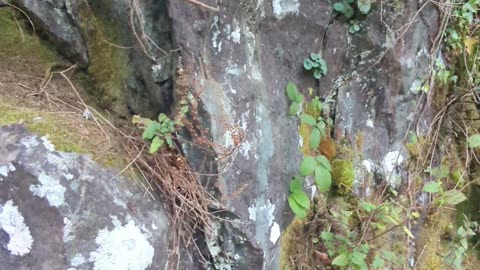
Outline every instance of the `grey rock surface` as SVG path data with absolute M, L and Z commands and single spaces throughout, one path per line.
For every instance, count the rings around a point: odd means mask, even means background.
M 292 217 L 287 205 L 288 182 L 297 171 L 301 156 L 298 123 L 287 114 L 288 102 L 284 90 L 288 81 L 295 82 L 306 95 L 311 87 L 315 95 L 331 99 L 331 117 L 335 120 L 334 139 L 349 145 L 363 157 L 356 161 L 355 193 L 360 194 L 371 192 L 375 188 L 372 175 L 392 175 L 407 157 L 401 142 L 409 127 L 414 127 L 421 134 L 431 116 L 430 108 L 424 108 L 420 117 L 415 118 L 412 113 L 423 104 L 418 87 L 427 76 L 426 71 L 437 55 L 430 41 L 435 40 L 439 22 L 438 13 L 433 4 L 420 5 L 418 0 L 407 0 L 380 8 L 374 5 L 368 16 L 356 16 L 362 29 L 358 34 L 349 33 L 349 22 L 334 12 L 331 1 L 303 0 L 202 0 L 205 4 L 220 7 L 216 13 L 183 0 L 160 1 L 138 0 L 138 10 L 144 15 L 141 24 L 154 42 L 170 48 L 179 48 L 180 59 L 173 53 L 165 56 L 147 46 L 154 59 L 147 58 L 132 36 L 129 26 L 129 8 L 125 1 L 97 1 L 88 1 L 95 13 L 101 13 L 125 30 L 126 40 L 135 45 L 130 54 L 130 60 L 135 71 L 127 83 L 132 112 L 151 111 L 160 107 L 164 110 L 172 100 L 173 63 L 186 72 L 191 96 L 198 102 L 198 116 L 191 121 L 200 126 L 198 134 L 211 140 L 215 147 L 214 151 L 205 150 L 205 146 L 184 144 L 185 153 L 196 170 L 208 175 L 201 180 L 205 183 L 212 183 L 218 197 L 228 210 L 227 216 L 235 222 L 218 222 L 215 234 L 206 241 L 215 269 L 279 269 L 280 235 Z M 319 81 L 303 70 L 302 62 L 312 52 L 320 53 L 327 63 L 329 73 Z M 65 10 L 75 23 L 70 25 L 80 25 L 83 19 Z M 382 177 L 396 188 L 398 178 Z M 364 136 L 362 147 L 356 147 L 357 136 Z M 45 12 L 40 9 L 28 8 L 30 13 Z M 50 32 L 57 36 L 55 27 L 47 27 Z M 81 1 L 57 0 L 66 4 Z M 48 1 L 37 1 L 46 5 Z
M 169 224 L 167 216 L 160 203 L 148 197 L 129 179 L 118 177 L 112 180 L 116 172 L 105 169 L 88 157 L 76 154 L 56 152 L 53 145 L 46 138 L 30 134 L 20 125 L 0 127 L 0 152 L 2 156 L 0 163 L 0 265 L 2 270 L 34 269 L 43 270 L 72 270 L 77 269 L 120 270 L 166 269 L 167 252 L 169 241 Z

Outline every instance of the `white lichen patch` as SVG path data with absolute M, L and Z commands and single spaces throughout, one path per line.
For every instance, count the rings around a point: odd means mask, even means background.
M 279 239 L 281 235 L 280 226 L 275 222 L 271 228 L 270 237 L 270 241 L 275 245 L 278 240 Z
M 42 173 L 37 177 L 41 185 L 34 185 L 30 186 L 30 191 L 35 195 L 44 198 L 46 198 L 51 206 L 57 207 L 61 206 L 64 202 L 64 195 L 66 188 L 60 184 L 60 181 L 49 176 L 43 173 Z
M 234 17 L 233 22 L 233 26 L 234 30 L 233 31 L 230 35 L 229 38 L 233 43 L 240 44 L 241 38 L 241 30 L 239 22 Z
M 367 118 L 366 125 L 366 126 L 370 128 L 374 128 L 374 122 L 370 117 L 368 120 Z
M 300 4 L 298 0 L 273 0 L 273 3 L 272 1 L 274 15 L 279 18 L 282 18 L 288 14 L 298 14 L 299 10 Z
M 74 239 L 74 237 L 75 236 L 71 235 L 72 231 L 72 223 L 66 216 L 64 219 L 63 240 L 65 243 L 70 241 Z
M 258 217 L 261 217 L 261 219 L 266 218 L 268 221 L 268 227 L 270 227 L 273 223 L 275 217 L 274 215 L 275 209 L 275 205 L 270 202 L 268 199 L 267 204 L 257 207 L 254 205 L 248 208 L 249 215 L 249 219 L 253 221 L 256 221 Z
M 72 259 L 70 263 L 72 267 L 77 267 L 85 263 L 86 261 L 85 257 L 82 254 L 78 253 L 72 258 Z
M 23 137 L 20 141 L 21 144 L 28 149 L 36 147 L 39 143 L 37 139 L 37 136 L 31 135 L 32 136 Z
M 385 175 L 387 182 L 390 186 L 395 187 L 397 185 L 399 178 L 398 174 L 395 171 L 395 167 L 399 165 L 404 161 L 404 157 L 401 155 L 400 151 L 389 151 L 384 157 L 383 162 L 382 160 L 382 165 Z
M 363 160 L 362 164 L 363 164 L 366 169 L 368 173 L 373 173 L 374 163 L 370 160 Z
M 2 178 L 3 177 L 1 176 L 6 177 L 8 176 L 10 172 L 12 172 L 16 170 L 15 166 L 11 163 L 10 164 L 2 166 L 0 166 L 0 182 Z
M 109 231 L 108 228 L 100 230 L 95 240 L 95 241 L 98 246 L 97 250 L 90 253 L 89 261 L 94 263 L 93 270 L 143 270 L 148 268 L 153 261 L 154 249 L 149 242 L 147 236 L 141 232 L 140 228 L 135 225 L 134 221 L 130 220 L 125 226 L 116 226 L 113 230 Z
M 55 151 L 55 149 L 54 145 L 50 142 L 46 136 L 42 136 L 41 139 L 44 146 L 48 151 Z
M 18 209 L 18 207 L 14 205 L 12 200 L 8 200 L 4 205 L 0 205 L 0 228 L 6 232 L 9 236 L 9 242 L 7 245 L 7 249 L 14 255 L 23 256 L 29 253 L 33 244 L 33 239 L 29 229 L 24 222 L 24 218 Z

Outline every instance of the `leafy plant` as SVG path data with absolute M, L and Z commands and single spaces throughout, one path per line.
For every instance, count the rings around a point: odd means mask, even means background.
M 290 194 L 288 198 L 288 202 L 290 207 L 296 216 L 300 218 L 305 218 L 308 211 L 310 207 L 310 201 L 308 195 L 303 191 L 303 187 L 301 178 L 295 175 L 290 183 Z
M 469 247 L 468 242 L 469 238 L 476 235 L 473 229 L 478 228 L 478 223 L 476 222 L 469 221 L 467 217 L 465 216 L 463 225 L 458 227 L 454 240 L 449 243 L 446 254 L 444 254 L 444 260 L 449 264 L 457 269 L 464 269 L 462 266 L 464 256 L 467 251 Z
M 444 206 L 442 205 L 455 206 L 468 199 L 461 191 L 457 189 L 453 189 L 444 191 L 442 184 L 441 179 L 447 178 L 450 174 L 448 167 L 444 165 L 439 166 L 430 170 L 430 175 L 438 180 L 436 181 L 432 181 L 425 184 L 422 190 L 423 192 L 431 194 L 436 194 L 437 196 L 434 201 L 437 205 Z
M 304 95 L 300 93 L 299 92 L 295 84 L 291 82 L 290 81 L 287 85 L 287 90 L 286 88 L 287 95 L 291 102 L 291 104 L 289 108 L 289 111 L 290 115 L 295 115 L 301 110 L 303 101 L 304 101 Z
M 371 9 L 371 7 L 372 1 L 370 0 L 343 0 L 343 1 L 335 3 L 334 6 L 335 11 L 336 11 L 342 14 L 348 19 L 352 18 L 355 14 L 354 4 L 355 6 L 356 4 L 357 9 L 363 14 L 365 15 L 369 13 Z
M 352 20 L 348 23 L 350 23 L 349 32 L 353 34 L 359 32 L 361 29 L 358 21 L 356 20 Z
M 150 141 L 149 153 L 153 153 L 157 152 L 160 148 L 166 144 L 170 147 L 174 145 L 172 136 L 175 131 L 175 122 L 168 118 L 165 114 L 161 113 L 158 117 L 157 121 L 141 117 L 137 115 L 134 116 L 132 122 L 137 125 L 144 130 L 142 138 Z
M 327 73 L 327 67 L 326 62 L 322 59 L 320 55 L 315 53 L 311 53 L 309 58 L 305 59 L 303 65 L 306 70 L 311 71 L 312 71 L 315 78 L 319 79 Z

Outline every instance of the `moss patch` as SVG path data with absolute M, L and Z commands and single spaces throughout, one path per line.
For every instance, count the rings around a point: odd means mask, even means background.
M 332 177 L 334 184 L 338 189 L 339 194 L 347 194 L 351 192 L 353 187 L 354 181 L 354 168 L 352 160 L 345 160 L 337 159 L 332 162 Z
M 111 109 L 118 114 L 126 116 L 128 114 L 125 95 L 126 91 L 125 82 L 130 74 L 129 63 L 129 50 L 116 47 L 108 43 L 122 44 L 121 36 L 126 29 L 119 29 L 115 22 L 110 21 L 104 18 L 99 14 L 94 14 L 89 7 L 85 6 L 81 9 L 81 16 L 88 19 L 82 20 L 83 25 L 81 25 L 86 37 L 86 41 L 89 53 L 90 65 L 88 69 L 88 73 L 93 83 L 91 83 L 86 80 L 89 85 L 94 84 L 93 94 L 100 106 Z
M 18 61 L 22 61 L 24 59 L 28 59 L 29 63 L 33 65 L 47 65 L 58 60 L 58 55 L 55 51 L 49 48 L 48 44 L 40 39 L 30 31 L 23 20 L 16 19 L 16 13 L 15 13 L 9 9 L 0 9 L 0 55 L 3 64 L 12 65 L 18 64 Z

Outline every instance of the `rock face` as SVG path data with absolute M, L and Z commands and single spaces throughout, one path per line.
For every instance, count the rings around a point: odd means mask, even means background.
M 158 202 L 144 196 L 131 180 L 120 177 L 113 179 L 115 172 L 104 169 L 85 156 L 54 151 L 54 146 L 45 138 L 30 134 L 20 125 L 0 127 L 0 260 L 2 269 L 43 269 L 47 270 L 84 269 L 165 269 L 169 237 L 168 220 L 164 210 Z
M 311 87 L 313 94 L 333 100 L 331 117 L 335 120 L 334 139 L 346 143 L 364 158 L 356 162 L 355 190 L 358 195 L 373 190 L 372 175 L 391 175 L 407 156 L 400 143 L 409 127 L 413 127 L 421 134 L 430 115 L 427 107 L 418 118 L 411 113 L 425 101 L 419 98 L 419 87 L 427 76 L 426 72 L 436 52 L 433 46 L 439 22 L 438 13 L 433 4 L 420 5 L 418 0 L 408 0 L 380 7 L 374 5 L 369 15 L 356 15 L 361 31 L 354 34 L 349 33 L 349 25 L 345 18 L 334 12 L 331 1 L 303 0 L 204 0 L 205 5 L 218 6 L 219 12 L 214 12 L 183 0 L 159 1 L 138 0 L 133 11 L 143 15 L 138 23 L 150 39 L 156 44 L 162 44 L 170 48 L 180 48 L 180 59 L 174 54 L 162 55 L 151 42 L 150 46 L 138 45 L 130 30 L 130 8 L 126 1 L 82 1 L 76 0 L 40 1 L 16 0 L 30 13 L 34 14 L 50 34 L 67 43 L 77 60 L 87 64 L 95 62 L 95 46 L 77 46 L 77 39 L 70 37 L 76 28 L 87 44 L 89 33 L 82 26 L 87 18 L 81 15 L 82 3 L 89 2 L 91 11 L 122 30 L 122 38 L 117 39 L 133 46 L 124 65 L 115 68 L 130 70 L 125 83 L 130 109 L 135 112 L 147 112 L 159 105 L 165 111 L 172 91 L 173 63 L 183 70 L 189 93 L 198 104 L 191 120 L 199 126 L 197 135 L 190 132 L 191 137 L 207 137 L 217 146 L 214 151 L 204 151 L 205 147 L 184 146 L 188 159 L 198 171 L 212 175 L 205 182 L 214 183 L 218 196 L 228 209 L 234 222 L 217 223 L 216 235 L 206 240 L 216 269 L 279 269 L 280 234 L 291 219 L 287 204 L 288 182 L 297 171 L 301 156 L 297 122 L 287 114 L 288 104 L 284 89 L 288 81 L 295 82 L 306 95 Z M 311 52 L 320 53 L 327 63 L 329 73 L 318 82 L 301 65 Z M 62 13 L 54 23 L 47 19 L 52 12 Z M 396 178 L 380 177 L 397 187 Z M 70 26 L 70 31 L 57 31 L 58 26 Z M 62 16 L 70 17 L 70 22 L 66 24 L 61 20 Z M 52 2 L 56 2 L 57 10 L 52 10 Z M 85 47 L 87 51 L 87 59 L 83 59 Z M 186 86 L 177 84 L 177 89 Z M 360 136 L 364 143 L 358 143 Z

